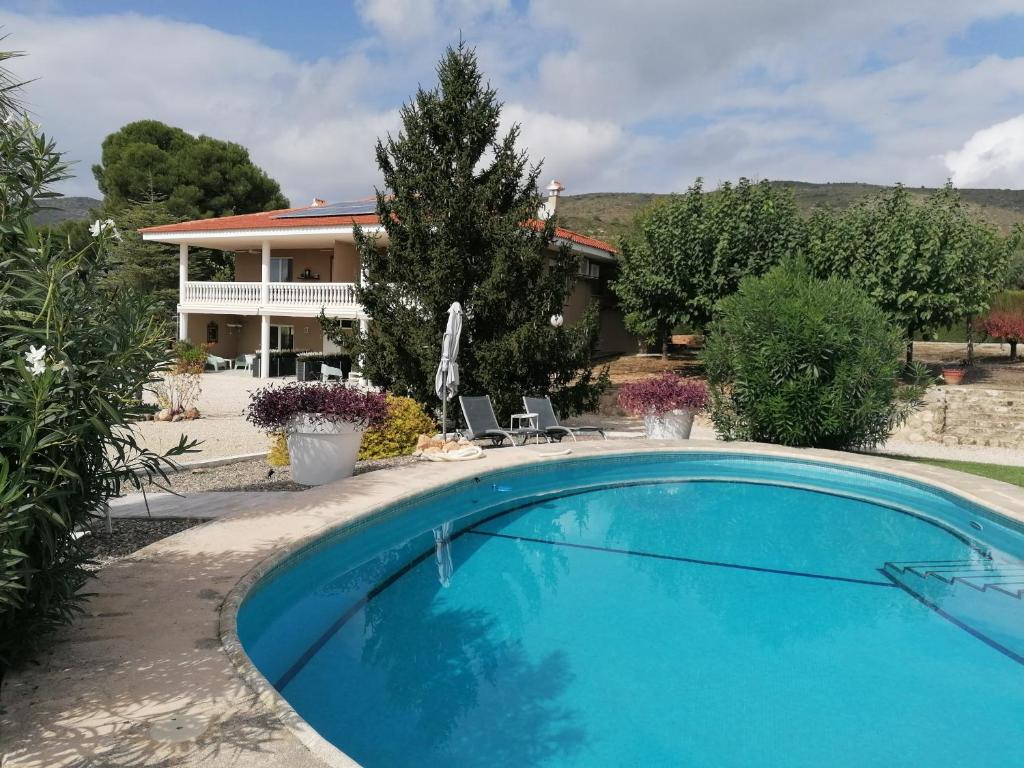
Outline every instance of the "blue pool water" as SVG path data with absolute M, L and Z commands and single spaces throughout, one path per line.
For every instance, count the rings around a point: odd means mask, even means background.
M 239 635 L 253 662 L 306 721 L 364 767 L 645 766 L 836 768 L 893 765 L 1020 768 L 1024 730 L 1024 529 L 990 512 L 922 484 L 822 464 L 736 455 L 687 453 L 574 460 L 483 476 L 390 509 L 376 520 L 321 540 L 273 570 L 245 599 L 238 617 Z

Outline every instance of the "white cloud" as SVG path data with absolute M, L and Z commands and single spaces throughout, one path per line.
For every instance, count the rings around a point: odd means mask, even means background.
M 25 91 L 38 119 L 79 165 L 70 193 L 95 193 L 90 171 L 104 136 L 130 121 L 148 117 L 243 144 L 295 202 L 362 197 L 379 181 L 373 150 L 376 138 L 399 128 L 397 109 L 422 84 L 434 83 L 433 64 L 460 33 L 477 49 L 482 67 L 507 104 L 503 124 L 519 120 L 532 159 L 545 161 L 544 176 L 560 178 L 572 192 L 682 189 L 700 174 L 711 183 L 738 176 L 938 184 L 952 171 L 959 184 L 1021 184 L 1020 141 L 1000 134 L 1021 126 L 1005 120 L 1024 104 L 1024 58 L 954 59 L 947 42 L 977 20 L 1020 9 L 1018 0 L 904 0 L 864 0 L 856 5 L 799 0 L 758 3 L 747 0 L 633 0 L 628 13 L 609 0 L 534 0 L 524 12 L 506 0 L 360 0 L 357 8 L 367 33 L 341 56 L 308 62 L 249 38 L 192 24 L 134 14 L 84 17 L 0 12 L 9 46 L 31 54 L 11 65 L 21 78 L 38 78 Z
M 957 186 L 985 186 L 1019 188 L 1024 187 L 1024 114 L 977 131 L 957 150 L 946 153 L 944 160 L 954 182 Z

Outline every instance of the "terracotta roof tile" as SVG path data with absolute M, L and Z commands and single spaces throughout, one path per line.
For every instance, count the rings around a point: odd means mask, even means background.
M 306 218 L 279 218 L 282 214 L 309 209 L 307 207 L 295 208 L 190 221 L 143 228 L 141 232 L 149 234 L 177 234 L 191 232 L 211 232 L 215 231 L 236 232 L 240 230 L 301 228 L 362 225 L 375 225 L 380 222 L 376 214 L 368 214 Z M 557 226 L 555 232 L 556 237 L 582 246 L 589 247 L 615 254 L 617 249 L 606 242 Z M 537 230 L 543 226 L 543 221 L 531 220 L 525 224 Z

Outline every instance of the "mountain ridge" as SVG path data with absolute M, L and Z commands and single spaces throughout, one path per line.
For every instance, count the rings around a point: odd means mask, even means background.
M 633 216 L 651 203 L 672 196 L 669 193 L 619 192 L 595 192 L 560 196 L 558 207 L 559 224 L 571 230 L 617 244 L 628 228 Z M 867 196 L 888 188 L 887 186 L 855 182 L 829 182 L 823 183 L 777 180 L 768 183 L 790 190 L 800 211 L 806 215 L 818 208 L 827 207 L 844 209 Z M 972 188 L 958 189 L 962 198 L 971 210 L 1006 233 L 1017 223 L 1024 224 L 1024 190 Z M 923 197 L 935 191 L 933 187 L 907 187 L 914 196 Z

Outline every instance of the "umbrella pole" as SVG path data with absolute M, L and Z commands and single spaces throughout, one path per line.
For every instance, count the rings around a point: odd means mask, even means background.
M 442 394 L 443 392 L 442 401 L 442 442 L 447 443 L 446 422 L 446 416 L 447 398 L 443 396 L 447 394 L 446 384 L 447 386 L 447 371 L 444 371 L 442 378 Z

